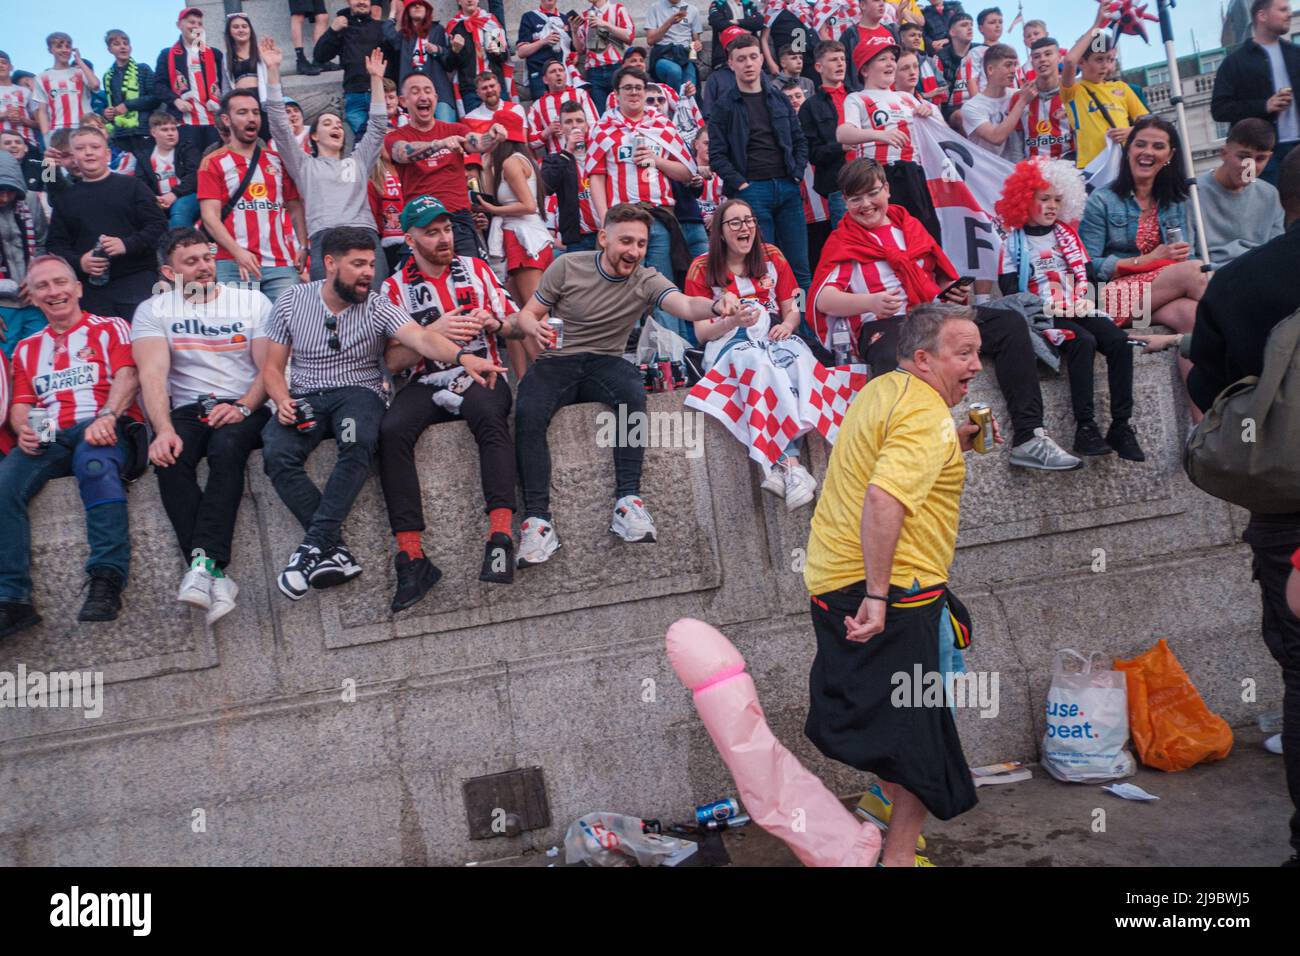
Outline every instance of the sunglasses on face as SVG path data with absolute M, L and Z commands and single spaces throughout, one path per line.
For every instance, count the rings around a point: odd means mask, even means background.
M 335 352 L 341 350 L 341 342 L 337 333 L 337 320 L 335 316 L 331 315 L 327 315 L 323 323 L 331 335 L 328 341 L 328 347 Z

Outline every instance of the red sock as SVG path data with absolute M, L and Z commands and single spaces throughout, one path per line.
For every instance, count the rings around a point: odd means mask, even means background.
M 501 533 L 511 537 L 512 519 L 513 512 L 508 508 L 496 508 L 489 511 L 489 536 L 496 533 Z
M 406 554 L 413 560 L 424 557 L 421 542 L 421 533 L 417 531 L 402 531 L 395 534 L 398 549 Z

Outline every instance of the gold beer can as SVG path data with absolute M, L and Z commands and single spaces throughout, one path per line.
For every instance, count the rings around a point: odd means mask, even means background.
M 969 417 L 970 421 L 979 426 L 979 431 L 974 435 L 973 448 L 980 453 L 987 453 L 993 450 L 994 444 L 993 416 L 990 407 L 984 403 L 974 403 L 970 406 Z

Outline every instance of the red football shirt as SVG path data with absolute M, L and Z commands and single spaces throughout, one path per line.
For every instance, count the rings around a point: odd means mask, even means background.
M 438 199 L 449 212 L 466 211 L 470 208 L 464 158 L 460 152 L 443 149 L 415 163 L 393 163 L 401 182 L 403 196 L 409 201 L 421 195 L 429 195 Z M 393 144 L 404 141 L 432 142 L 455 135 L 466 136 L 471 133 L 471 128 L 461 123 L 451 123 L 435 120 L 431 129 L 422 131 L 411 125 L 390 131 L 385 138 L 385 149 L 390 151 Z

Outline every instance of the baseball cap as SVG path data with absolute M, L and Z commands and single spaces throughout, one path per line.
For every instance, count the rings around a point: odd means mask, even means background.
M 400 224 L 403 230 L 409 230 L 414 227 L 425 227 L 441 217 L 450 215 L 441 202 L 431 195 L 422 195 L 407 203 L 400 214 Z
M 294 99 L 287 96 L 283 98 L 283 102 L 285 106 L 292 105 L 296 107 L 301 111 L 302 109 L 301 105 Z
M 195 6 L 190 6 L 181 11 L 177 18 L 177 22 L 178 22 L 188 16 L 195 15 L 203 19 L 204 14 L 202 10 Z
M 730 26 L 722 31 L 720 39 L 724 50 L 728 47 L 733 40 L 740 36 L 746 35 L 749 32 L 738 26 Z
M 901 51 L 899 47 L 891 37 L 883 35 L 873 35 L 865 38 L 856 46 L 853 52 L 853 61 L 855 72 L 860 74 L 863 68 L 878 55 L 888 50 L 892 50 L 897 57 Z

